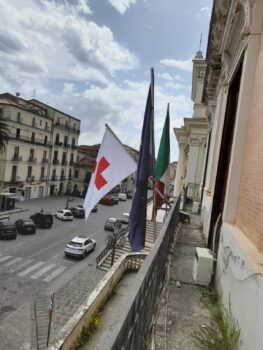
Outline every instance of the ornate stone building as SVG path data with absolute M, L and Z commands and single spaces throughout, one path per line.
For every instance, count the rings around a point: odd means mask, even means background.
M 262 112 L 263 100 L 263 36 L 262 32 L 263 0 L 214 0 L 207 50 L 207 68 L 204 88 L 203 101 L 207 107 L 206 114 L 210 127 L 210 143 L 204 180 L 205 188 L 202 205 L 202 212 L 204 231 L 208 246 L 212 249 L 217 257 L 216 277 L 218 290 L 225 307 L 230 309 L 233 318 L 237 320 L 241 330 L 240 341 L 240 349 L 248 349 L 259 350 L 263 348 L 263 316 L 261 311 L 263 302 L 263 180 L 263 140 L 262 136 L 263 124 Z
M 200 199 L 205 159 L 208 128 L 208 123 L 205 114 L 206 109 L 202 102 L 202 97 L 205 73 L 206 69 L 206 63 L 200 51 L 198 51 L 193 61 L 192 86 L 192 92 L 191 97 L 194 103 L 194 112 L 192 118 L 184 118 L 184 125 L 180 128 L 174 128 L 175 135 L 179 146 L 179 155 L 175 180 L 174 189 L 174 196 L 178 196 L 184 186 L 187 190 L 187 195 L 196 200 Z

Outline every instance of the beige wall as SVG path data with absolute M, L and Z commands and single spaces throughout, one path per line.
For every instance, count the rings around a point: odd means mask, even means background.
M 254 88 L 254 92 L 249 123 L 248 130 L 248 134 L 241 180 L 240 190 L 238 202 L 237 219 L 237 226 L 248 236 L 261 252 L 263 252 L 263 155 L 263 140 L 262 136 L 263 128 L 263 117 L 262 119 L 263 101 L 262 95 L 263 87 L 263 35 L 261 35 L 261 45 L 256 72 Z

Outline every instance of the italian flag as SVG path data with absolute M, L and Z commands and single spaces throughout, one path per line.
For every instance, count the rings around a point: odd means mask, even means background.
M 168 189 L 170 178 L 170 123 L 169 108 L 169 104 L 168 104 L 166 117 L 164 125 L 158 153 L 155 171 L 156 180 L 155 187 L 155 202 L 155 207 L 156 209 L 160 208 L 165 201 L 159 193 L 161 193 L 166 198 L 168 194 Z

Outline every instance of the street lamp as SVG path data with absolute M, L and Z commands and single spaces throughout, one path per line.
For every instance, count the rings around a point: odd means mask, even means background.
M 74 199 L 72 198 L 67 197 L 67 199 L 65 209 L 68 209 L 68 203 L 74 201 Z

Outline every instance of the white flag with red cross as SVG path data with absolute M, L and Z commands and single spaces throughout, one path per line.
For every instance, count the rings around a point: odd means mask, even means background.
M 94 168 L 84 202 L 85 216 L 87 219 L 91 211 L 101 198 L 107 194 L 110 190 L 135 171 L 137 167 L 135 160 L 131 157 L 122 144 L 106 123 L 106 129 L 101 144 L 97 157 L 95 169 Z

